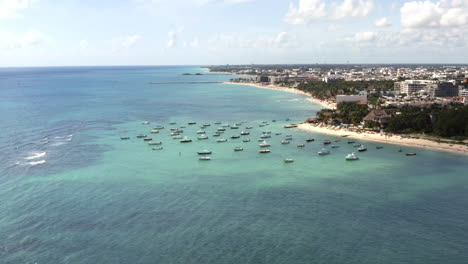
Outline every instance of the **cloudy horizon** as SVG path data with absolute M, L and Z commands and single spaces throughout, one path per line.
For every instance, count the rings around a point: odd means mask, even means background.
M 468 62 L 468 0 L 414 1 L 326 0 L 174 0 L 170 1 L 160 0 L 79 1 L 23 0 L 0 0 L 0 67 L 29 66 L 172 65 L 257 64 L 345 64 L 448 63 L 459 64 Z

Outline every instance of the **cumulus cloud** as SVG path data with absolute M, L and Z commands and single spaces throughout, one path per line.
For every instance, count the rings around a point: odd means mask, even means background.
M 369 15 L 374 8 L 374 0 L 344 0 L 340 3 L 331 1 L 328 5 L 325 0 L 299 0 L 298 5 L 290 4 L 288 11 L 284 18 L 284 21 L 289 24 L 309 24 L 319 19 L 328 17 L 335 20 L 339 19 L 365 17 Z
M 20 34 L 15 34 L 8 31 L 2 30 L 0 28 L 0 49 L 14 49 L 25 48 L 50 43 L 50 39 L 46 35 L 39 31 L 34 29 L 28 31 Z
M 124 38 L 122 42 L 122 47 L 126 49 L 134 47 L 138 41 L 142 38 L 140 35 L 132 35 Z
M 169 39 L 166 45 L 167 48 L 172 48 L 176 47 L 177 43 L 177 34 L 174 32 L 172 31 L 168 33 Z
M 468 25 L 468 1 L 455 0 L 451 2 L 445 1 L 434 2 L 430 1 L 414 1 L 405 3 L 400 10 L 400 18 L 402 27 L 410 28 L 446 27 L 463 26 Z
M 392 25 L 390 21 L 389 22 L 388 18 L 384 17 L 382 18 L 381 18 L 377 20 L 376 19 L 375 26 L 380 27 L 387 27 Z
M 0 0 L 0 19 L 11 19 L 20 18 L 24 16 L 20 13 L 20 12 L 25 9 L 29 8 L 36 0 Z
M 112 44 L 113 48 L 111 51 L 113 53 L 132 48 L 143 38 L 139 35 L 135 34 L 136 35 L 131 35 L 118 38 L 112 40 Z
M 81 40 L 79 43 L 79 45 L 80 49 L 84 49 L 82 50 L 86 49 L 89 45 L 89 42 L 86 40 Z
M 284 16 L 284 21 L 289 24 L 308 24 L 320 18 L 325 17 L 327 13 L 326 10 L 326 4 L 321 0 L 299 0 L 298 6 L 296 6 L 292 3 L 290 4 L 289 9 L 285 17 Z
M 370 12 L 374 9 L 374 1 L 372 0 L 345 0 L 340 4 L 333 4 L 334 8 L 334 12 L 333 17 L 335 19 L 340 19 L 348 17 L 364 17 L 368 16 Z
M 374 32 L 367 31 L 365 32 L 357 32 L 350 40 L 361 43 L 364 42 L 370 42 L 375 40 L 377 36 L 378 35 Z

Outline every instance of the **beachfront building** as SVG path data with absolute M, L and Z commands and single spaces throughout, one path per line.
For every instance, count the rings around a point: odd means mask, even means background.
M 370 111 L 368 115 L 363 118 L 364 123 L 369 121 L 373 121 L 377 122 L 381 124 L 386 124 L 388 121 L 392 116 L 386 110 L 382 109 L 374 109 Z
M 337 95 L 336 98 L 336 103 L 338 104 L 343 103 L 362 104 L 367 104 L 367 95 Z
M 423 93 L 428 95 L 432 97 L 453 97 L 458 96 L 459 87 L 452 82 L 446 81 L 422 80 L 407 80 L 400 82 L 395 82 L 394 86 L 397 91 L 401 94 L 414 95 Z
M 432 83 L 434 83 L 434 81 L 426 80 L 408 80 L 400 82 L 395 82 L 394 86 L 395 90 L 399 91 L 400 94 L 404 94 L 411 95 L 416 94 L 427 89 L 427 86 Z

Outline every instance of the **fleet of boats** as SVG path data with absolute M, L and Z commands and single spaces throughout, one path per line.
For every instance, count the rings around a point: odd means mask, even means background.
M 273 133 L 276 136 L 283 135 L 280 132 L 272 133 L 271 131 L 263 131 L 259 136 L 258 143 L 259 148 L 258 153 L 262 154 L 271 153 L 270 146 L 272 145 L 264 140 L 271 138 Z M 214 124 L 222 126 L 217 128 L 216 127 L 213 137 L 220 137 L 226 130 L 226 128 L 235 129 L 239 129 L 245 121 L 239 123 L 229 124 L 223 124 L 217 120 Z M 177 139 L 181 143 L 189 143 L 193 141 L 187 136 L 182 136 L 184 126 L 180 126 L 175 128 L 170 128 L 170 135 L 173 139 Z M 142 139 L 150 146 L 156 146 L 151 148 L 153 150 L 162 150 L 163 141 L 153 141 L 153 139 L 144 134 L 138 134 L 135 138 Z M 245 130 L 252 130 L 254 126 L 245 126 L 243 131 L 238 134 L 229 137 L 235 141 L 243 136 L 241 141 L 245 143 L 251 142 L 251 138 L 245 137 L 251 135 L 251 132 Z M 211 123 L 204 123 L 196 132 L 198 140 L 208 140 L 205 129 L 210 127 Z M 349 140 L 345 143 L 352 145 L 357 152 L 364 152 L 368 150 L 364 145 L 351 140 Z M 199 160 L 211 160 L 210 155 L 214 152 L 205 149 L 197 152 Z M 354 151 L 345 156 L 345 161 L 354 161 L 359 160 L 359 158 Z M 279 142 L 283 145 L 288 145 L 293 139 L 293 135 L 287 135 Z M 324 147 L 317 152 L 317 156 L 323 156 L 331 154 L 330 150 Z M 161 130 L 166 127 L 159 125 L 153 127 L 150 131 L 151 134 L 159 134 Z M 322 145 L 330 145 L 331 150 L 341 147 L 335 143 L 332 146 L 332 141 L 328 140 L 324 140 Z M 236 152 L 244 151 L 244 147 L 237 146 L 232 149 Z M 291 163 L 295 160 L 291 158 L 284 158 L 284 163 Z M 310 143 L 315 141 L 314 137 L 305 139 L 305 143 Z M 215 142 L 227 142 L 227 138 L 218 138 Z M 289 128 L 298 127 L 295 124 L 284 125 L 284 128 Z M 302 143 L 295 145 L 299 148 L 305 148 L 307 144 Z M 270 125 L 267 121 L 264 121 L 258 127 L 262 127 Z M 129 140 L 132 138 L 128 136 L 121 136 L 120 140 Z M 414 156 L 417 154 L 413 152 L 407 152 L 405 156 Z M 198 122 L 192 121 L 187 123 L 190 125 L 194 125 Z M 150 124 L 149 120 L 141 123 L 145 125 Z M 382 149 L 384 146 L 376 146 L 376 149 Z M 175 122 L 168 123 L 175 126 L 176 122 Z M 335 142 L 341 142 L 338 138 Z M 400 148 L 399 152 L 403 152 L 401 148 Z

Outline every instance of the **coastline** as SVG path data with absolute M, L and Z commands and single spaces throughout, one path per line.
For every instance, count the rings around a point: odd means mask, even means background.
M 323 108 L 336 109 L 336 104 L 332 103 L 312 97 L 310 94 L 300 90 L 293 88 L 284 87 L 273 85 L 264 85 L 256 83 L 247 83 L 227 82 L 223 82 L 226 84 L 245 85 L 254 87 L 259 88 L 267 89 L 276 90 L 293 93 L 300 94 L 308 96 L 307 100 L 314 103 L 321 105 Z
M 420 148 L 431 149 L 435 150 L 468 155 L 468 147 L 463 145 L 455 144 L 444 143 L 440 143 L 424 139 L 404 138 L 398 135 L 392 134 L 386 135 L 378 133 L 366 132 L 360 133 L 343 129 L 338 129 L 336 130 L 331 127 L 303 123 L 299 124 L 298 128 L 305 131 L 318 133 L 331 135 L 340 137 L 345 136 L 348 138 L 359 139 L 376 142 L 400 145 Z

